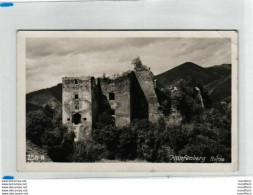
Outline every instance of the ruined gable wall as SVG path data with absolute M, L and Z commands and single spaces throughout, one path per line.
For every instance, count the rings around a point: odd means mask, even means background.
M 137 79 L 145 95 L 146 99 L 148 103 L 148 118 L 150 122 L 156 123 L 162 114 L 160 113 L 159 108 L 159 103 L 155 92 L 154 85 L 154 76 L 152 72 L 146 69 L 136 69 L 134 73 L 135 73 Z
M 146 99 L 145 95 L 136 77 L 136 75 L 133 70 L 133 72 L 131 72 L 131 76 L 130 93 L 130 100 L 131 108 L 130 106 L 131 112 L 131 121 L 133 121 L 135 119 L 148 119 L 148 103 Z
M 89 77 L 64 77 L 63 80 L 63 89 L 62 102 L 62 118 L 63 124 L 67 125 L 70 131 L 74 131 L 76 135 L 76 140 L 85 140 L 89 138 L 90 136 L 92 125 L 92 106 L 91 85 L 91 81 Z M 76 125 L 73 125 L 73 123 L 72 118 L 74 113 L 79 113 L 81 116 L 80 123 Z M 78 99 L 75 99 L 75 95 L 78 95 Z M 77 84 L 75 84 L 75 80 L 77 80 Z

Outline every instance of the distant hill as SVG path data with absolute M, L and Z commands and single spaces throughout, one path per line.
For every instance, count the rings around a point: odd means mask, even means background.
M 209 70 L 215 74 L 219 75 L 220 76 L 225 76 L 225 77 L 229 75 L 231 75 L 231 64 L 221 64 L 223 65 L 218 65 L 210 67 L 205 68 L 208 70 Z
M 221 78 L 215 81 L 215 86 L 212 87 L 209 91 L 210 98 L 215 102 L 217 102 L 231 98 L 231 75 L 228 76 L 223 78 Z M 205 87 L 209 87 L 209 85 Z M 213 83 L 214 82 L 210 83 L 213 84 Z
M 218 77 L 217 75 L 212 73 L 212 71 L 210 71 L 202 67 L 190 62 L 187 62 L 174 68 L 165 72 L 155 76 L 155 80 L 156 79 L 166 88 L 167 88 L 172 85 L 177 81 L 182 79 L 190 77 L 194 79 L 201 84 L 204 85 L 210 82 L 214 79 L 217 79 Z
M 155 79 L 157 79 L 159 84 L 165 88 L 169 89 L 179 80 L 190 78 L 194 80 L 198 83 L 202 85 L 209 94 L 212 102 L 217 102 L 227 98 L 231 97 L 231 64 L 225 64 L 204 68 L 198 65 L 191 62 L 187 62 L 183 64 L 176 67 L 165 72 L 155 76 Z
M 204 68 L 196 64 L 189 62 L 185 63 L 165 72 L 155 76 L 155 79 L 157 79 L 159 84 L 165 88 L 169 89 L 179 80 L 189 78 L 193 79 L 204 87 L 204 88 L 209 94 L 211 99 L 213 103 L 221 101 L 225 99 L 231 98 L 231 64 L 218 65 L 210 67 Z M 53 107 L 60 109 L 62 102 L 62 84 L 57 85 L 50 88 L 43 89 L 26 94 L 26 104 L 27 112 L 42 109 L 46 104 L 50 104 Z
M 62 84 L 59 84 L 51 88 L 43 89 L 29 93 L 26 96 L 26 106 L 27 112 L 41 109 L 47 104 L 51 105 L 53 108 L 60 107 L 61 107 L 62 103 Z

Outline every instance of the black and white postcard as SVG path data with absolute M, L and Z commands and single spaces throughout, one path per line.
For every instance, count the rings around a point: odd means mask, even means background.
M 237 171 L 238 152 L 237 111 L 237 31 L 20 31 L 17 34 L 17 71 L 17 154 L 19 171 L 67 171 L 100 172 L 228 172 Z

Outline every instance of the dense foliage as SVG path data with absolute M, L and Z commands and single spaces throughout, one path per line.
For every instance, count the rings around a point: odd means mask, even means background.
M 74 150 L 74 144 L 73 146 L 75 136 L 73 132 L 68 132 L 67 128 L 64 126 L 62 124 L 60 116 L 55 114 L 53 110 L 47 105 L 42 110 L 34 111 L 29 112 L 26 117 L 26 134 L 27 138 L 37 145 L 46 149 L 50 158 L 54 161 L 61 162 L 65 162 L 72 161 L 72 154 Z

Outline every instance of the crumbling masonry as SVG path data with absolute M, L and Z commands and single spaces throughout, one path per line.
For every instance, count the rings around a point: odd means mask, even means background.
M 137 59 L 137 61 L 132 61 L 135 66 L 134 71 L 129 71 L 114 79 L 107 78 L 81 77 L 64 77 L 62 81 L 63 92 L 62 97 L 63 104 L 62 105 L 62 123 L 68 126 L 69 131 L 74 131 L 76 135 L 76 141 L 81 140 L 86 140 L 90 138 L 91 133 L 93 126 L 96 122 L 100 113 L 104 112 L 104 109 L 101 105 L 101 101 L 108 102 L 111 112 L 110 114 L 115 117 L 115 126 L 120 127 L 125 126 L 131 123 L 135 119 L 147 119 L 151 122 L 156 123 L 160 116 L 159 105 L 155 90 L 154 76 L 152 72 Z

